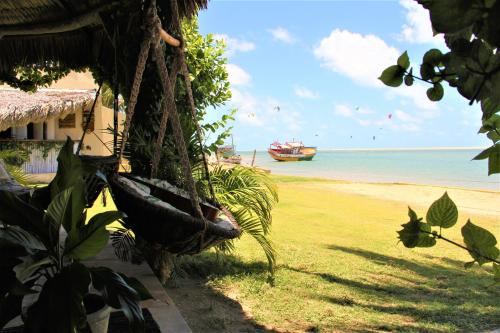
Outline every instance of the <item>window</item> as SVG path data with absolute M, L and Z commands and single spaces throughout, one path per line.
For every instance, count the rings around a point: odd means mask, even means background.
M 62 119 L 59 119 L 59 128 L 75 128 L 76 116 L 77 115 L 73 113 L 68 115 L 64 118 Z
M 90 111 L 92 110 L 88 109 L 90 110 L 85 110 L 83 111 L 82 122 L 82 129 L 85 129 L 85 127 L 89 117 L 90 117 Z M 88 124 L 88 128 L 87 132 L 91 132 L 94 131 L 94 126 L 95 116 L 93 113 Z

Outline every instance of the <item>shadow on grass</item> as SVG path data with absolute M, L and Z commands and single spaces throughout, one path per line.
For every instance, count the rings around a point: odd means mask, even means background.
M 225 295 L 208 283 L 213 277 L 236 276 L 242 274 L 254 274 L 256 279 L 265 285 L 267 274 L 267 265 L 262 262 L 245 263 L 231 255 L 219 256 L 212 252 L 208 252 L 195 256 L 188 256 L 177 258 L 174 277 L 167 285 L 168 293 L 172 297 L 194 333 L 243 332 L 281 333 L 281 331 L 266 327 L 258 323 L 246 313 L 239 302 Z
M 500 289 L 491 285 L 493 281 L 491 277 L 484 274 L 479 274 L 472 272 L 463 272 L 463 263 L 449 259 L 442 260 L 445 265 L 437 264 L 425 264 L 420 262 L 398 258 L 358 248 L 353 248 L 331 245 L 329 249 L 359 256 L 384 267 L 391 266 L 407 272 L 404 276 L 398 276 L 390 272 L 382 273 L 366 272 L 366 276 L 361 280 L 353 280 L 332 274 L 321 272 L 314 272 L 288 267 L 286 269 L 305 274 L 313 275 L 333 284 L 340 284 L 354 289 L 356 295 L 363 295 L 357 301 L 348 297 L 339 298 L 321 295 L 320 299 L 342 306 L 354 306 L 381 313 L 400 315 L 410 317 L 414 323 L 423 322 L 430 324 L 445 325 L 456 331 L 475 331 L 496 328 L 500 328 Z M 391 331 L 444 332 L 439 328 L 431 328 L 413 327 L 410 322 L 407 326 L 396 326 L 388 324 L 386 328 Z M 376 330 L 385 330 L 383 326 Z

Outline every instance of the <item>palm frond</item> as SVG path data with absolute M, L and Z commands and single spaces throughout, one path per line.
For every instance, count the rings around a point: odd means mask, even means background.
M 111 239 L 115 254 L 119 259 L 125 262 L 130 262 L 134 256 L 134 252 L 136 247 L 135 238 L 131 230 L 123 227 L 119 227 L 109 235 Z
M 226 207 L 233 215 L 243 231 L 254 238 L 262 248 L 266 256 L 268 263 L 268 269 L 272 277 L 276 261 L 276 253 L 272 244 L 268 237 L 272 221 L 271 211 L 278 201 L 278 196 L 276 187 L 270 178 L 264 173 L 255 169 L 238 166 L 228 169 L 221 166 L 216 166 L 210 171 L 211 179 L 217 201 Z M 234 250 L 234 242 L 225 242 L 218 245 L 217 249 L 224 252 L 229 252 Z

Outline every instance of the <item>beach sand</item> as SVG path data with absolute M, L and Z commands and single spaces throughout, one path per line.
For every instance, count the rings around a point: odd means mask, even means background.
M 500 220 L 500 192 L 467 189 L 428 185 L 404 184 L 382 183 L 366 183 L 344 182 L 328 182 L 324 183 L 304 184 L 304 186 L 313 186 L 319 190 L 323 189 L 327 189 L 339 192 L 355 194 L 383 200 L 402 202 L 412 206 L 423 207 L 427 208 L 437 199 L 447 192 L 462 213 L 467 213 L 475 215 L 498 217 Z

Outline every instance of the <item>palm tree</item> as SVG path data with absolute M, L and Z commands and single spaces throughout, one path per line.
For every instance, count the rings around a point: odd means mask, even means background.
M 27 153 L 23 151 L 11 150 L 0 151 L 0 163 L 2 160 L 6 172 L 18 183 L 22 185 L 28 185 L 30 182 L 29 176 L 26 174 L 20 166 L 28 159 Z
M 272 217 L 271 212 L 274 206 L 278 201 L 278 196 L 276 186 L 268 176 L 263 172 L 253 168 L 238 166 L 231 168 L 224 167 L 219 165 L 214 167 L 210 172 L 210 176 L 217 201 L 224 206 L 231 212 L 243 231 L 254 238 L 262 248 L 267 258 L 269 271 L 273 276 L 276 259 L 276 253 L 271 242 L 268 237 L 272 221 Z M 234 251 L 234 241 L 226 241 L 218 246 L 218 250 L 225 252 Z

